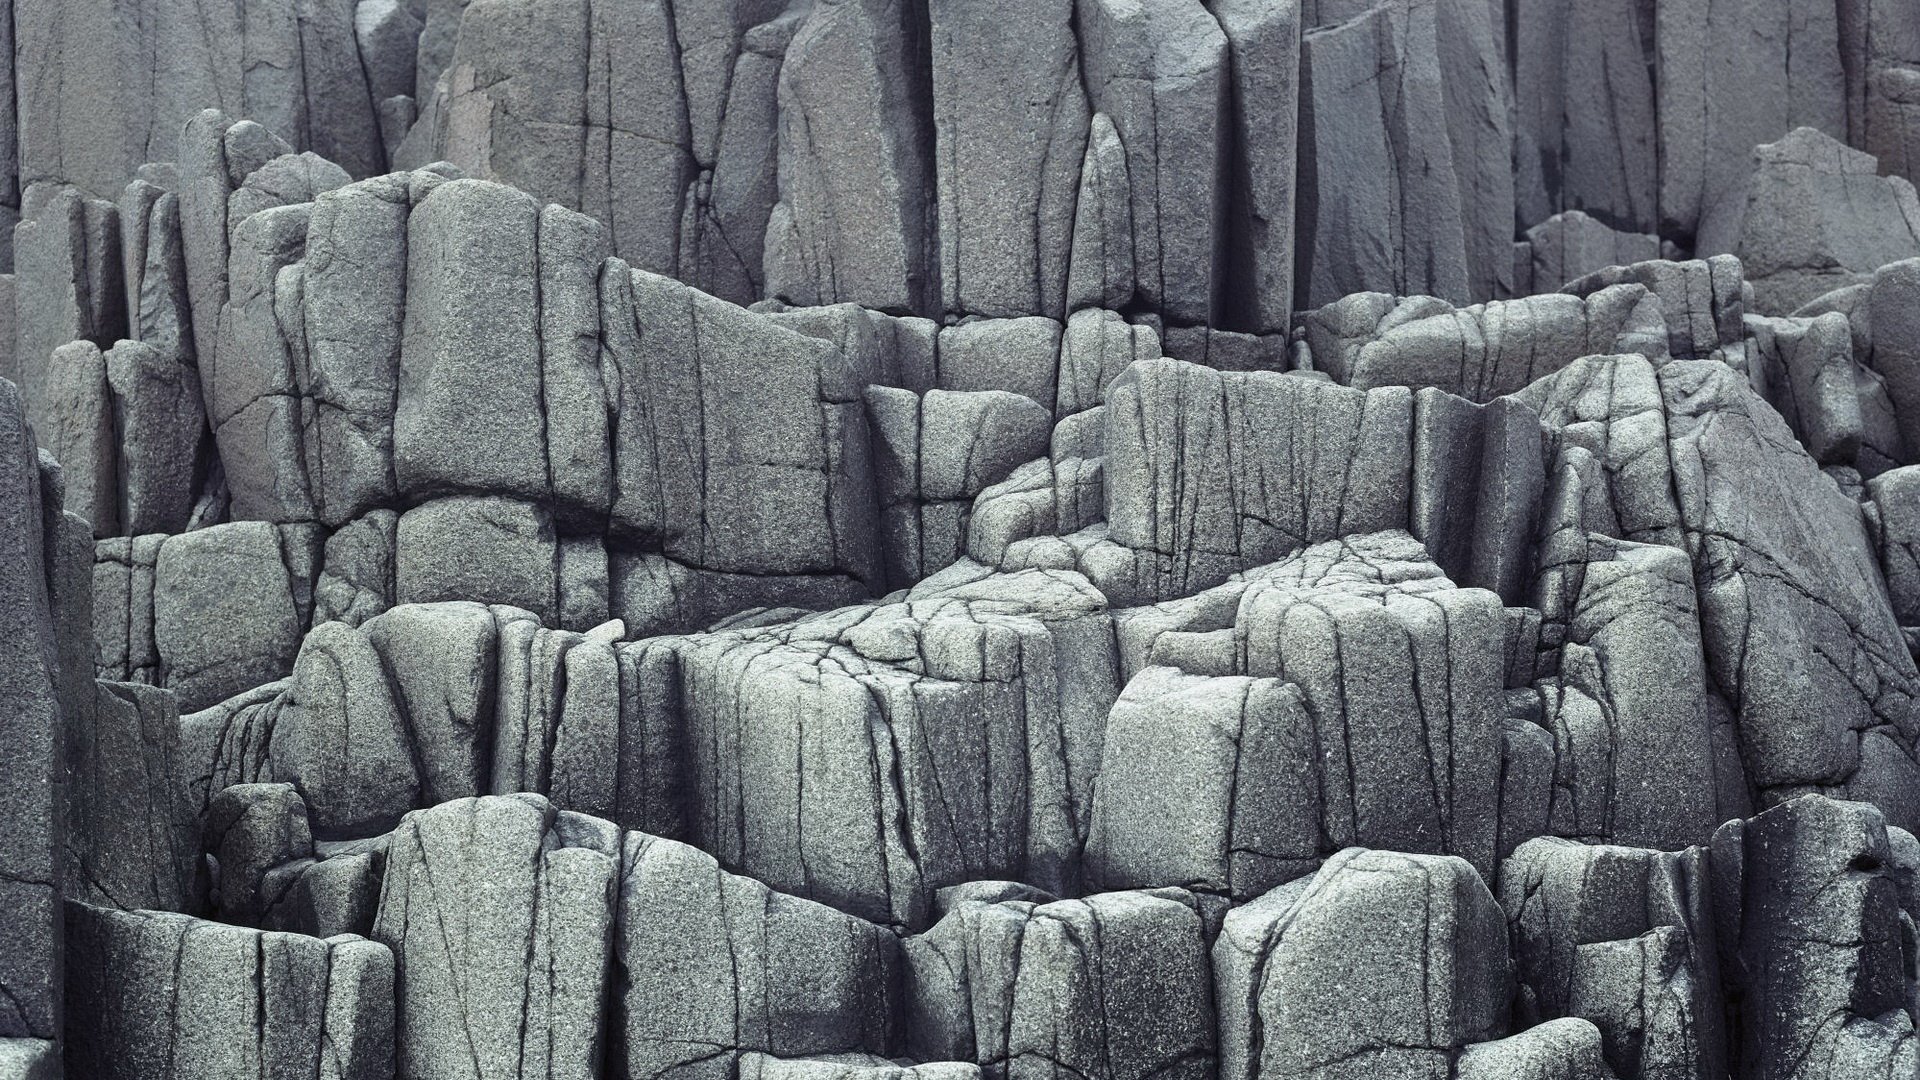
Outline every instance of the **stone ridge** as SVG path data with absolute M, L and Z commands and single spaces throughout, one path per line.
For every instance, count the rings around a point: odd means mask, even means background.
M 299 0 L 0 0 L 0 904 L 0 1080 L 1920 1080 L 1920 0 Z

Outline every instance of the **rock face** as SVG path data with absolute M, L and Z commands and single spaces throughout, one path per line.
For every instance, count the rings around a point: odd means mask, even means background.
M 1841 1080 L 1920 1074 L 1920 0 L 73 0 L 0 1 L 0 1076 L 175 1080 Z

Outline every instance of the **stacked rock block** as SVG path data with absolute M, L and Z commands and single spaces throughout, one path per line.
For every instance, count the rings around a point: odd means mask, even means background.
M 11 221 L 0 390 L 0 895 L 0 1077 L 654 1080 L 1823 1080 L 1920 1076 L 1920 503 L 1920 202 L 1913 191 L 1920 9 L 1903 0 L 1676 4 L 1364 0 L 682 0 L 246 0 L 218 13 L 112 0 L 4 0 L 9 106 L 0 110 L 0 219 Z

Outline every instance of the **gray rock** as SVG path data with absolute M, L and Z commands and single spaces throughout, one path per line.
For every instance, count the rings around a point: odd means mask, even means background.
M 1860 311 L 1857 307 L 1852 318 L 1857 353 L 1882 378 L 1901 438 L 1910 455 L 1920 444 L 1920 318 L 1915 317 L 1913 304 L 1920 295 L 1920 260 L 1909 259 L 1888 265 L 1875 272 Z
M 928 1062 L 910 1067 L 876 1055 L 854 1053 L 828 1054 L 803 1058 L 781 1058 L 755 1051 L 740 1054 L 738 1067 L 741 1080 L 977 1080 L 981 1073 L 980 1066 L 964 1062 Z
M 1108 389 L 1105 442 L 1107 515 L 1113 540 L 1143 553 L 1139 596 L 1156 599 L 1181 595 L 1221 582 L 1232 572 L 1269 561 L 1300 546 L 1347 533 L 1402 527 L 1407 522 L 1406 483 L 1410 462 L 1411 392 L 1395 387 L 1363 391 L 1271 373 L 1216 372 L 1174 360 L 1138 362 Z M 1239 448 L 1224 470 L 1219 450 L 1228 439 Z M 1311 432 L 1307 440 L 1293 438 L 1294 432 Z
M 306 800 L 315 834 L 327 838 L 363 836 L 388 828 L 419 802 L 420 784 L 414 753 L 381 658 L 365 635 L 336 622 L 317 625 L 304 639 L 269 739 L 273 775 L 294 784 Z
M 1757 790 L 1829 790 L 1874 800 L 1898 824 L 1920 813 L 1920 776 L 1897 742 L 1912 721 L 1911 700 L 1916 691 L 1913 660 L 1901 641 L 1858 504 L 1818 473 L 1780 421 L 1729 367 L 1709 362 L 1670 364 L 1659 377 L 1668 414 L 1670 448 L 1689 554 L 1715 568 L 1699 587 L 1706 669 L 1737 706 L 1742 755 Z M 1842 672 L 1873 672 L 1864 683 Z M 1763 485 L 1739 478 L 1767 476 Z
M 93 904 L 124 909 L 187 910 L 196 904 L 200 890 L 196 879 L 200 826 L 189 804 L 186 772 L 179 757 L 179 712 L 172 693 L 145 685 L 99 682 L 95 707 L 76 715 L 70 710 L 66 734 L 67 798 L 64 845 L 66 896 Z
M 283 782 L 230 785 L 213 796 L 205 807 L 203 845 L 215 873 L 211 905 L 224 921 L 257 926 L 279 897 L 265 889 L 269 872 L 282 864 L 312 858 L 315 850 L 306 803 L 293 785 Z
M 313 623 L 340 621 L 356 627 L 395 604 L 395 561 L 399 515 L 390 510 L 376 510 L 337 529 L 325 541 L 321 571 L 314 587 L 315 606 Z
M 1304 135 L 1300 152 L 1300 244 L 1306 251 L 1307 275 L 1295 285 L 1304 307 L 1319 307 L 1352 292 L 1375 289 L 1402 295 L 1426 293 L 1462 303 L 1474 298 L 1465 230 L 1468 217 L 1456 175 L 1456 155 L 1474 149 L 1453 147 L 1449 134 L 1449 108 L 1440 59 L 1436 5 L 1386 3 L 1338 24 L 1307 31 L 1302 44 L 1301 104 Z M 1492 253 L 1512 265 L 1507 248 Z
M 307 400 L 307 426 L 302 442 L 304 469 L 311 482 L 318 520 L 335 527 L 396 497 L 393 450 L 395 402 L 407 292 L 409 196 L 403 178 L 381 177 L 322 193 L 315 199 L 307 233 L 300 312 L 306 355 L 299 386 Z M 361 5 L 362 14 L 381 0 Z
M 1920 516 L 1920 468 L 1909 466 L 1883 473 L 1868 483 L 1876 512 L 1873 518 L 1876 529 L 1875 540 L 1896 618 L 1902 626 L 1920 624 Z
M 48 417 L 42 425 L 44 447 L 62 462 L 66 485 L 66 506 L 92 524 L 96 535 L 105 537 L 120 534 L 119 446 L 115 430 L 114 398 L 108 383 L 106 362 L 99 348 L 90 342 L 76 341 L 55 348 L 47 364 L 42 385 Z
M 1020 394 L 1037 402 L 1050 403 L 1055 399 L 1062 335 L 1060 323 L 1037 317 L 1000 320 L 970 320 L 942 329 L 938 337 L 937 384 L 941 389 L 964 391 L 1002 390 Z
M 57 639 L 48 577 L 53 568 L 47 545 L 45 492 L 19 388 L 0 380 L 0 546 L 0 683 L 0 733 L 13 749 L 6 754 L 0 808 L 0 901 L 11 914 L 0 930 L 0 984 L 11 1007 L 0 1011 L 0 1038 L 54 1038 L 60 1033 L 60 922 L 56 841 L 61 795 L 57 780 L 61 766 L 59 729 L 64 711 L 75 704 L 58 699 L 60 644 Z
M 1007 318 L 1033 314 L 1063 319 L 1070 246 L 1089 115 L 1074 27 L 1074 0 L 1006 0 L 1000 3 L 934 4 L 929 7 L 935 178 L 937 182 L 941 312 Z M 996 165 L 983 170 L 978 164 L 989 157 Z
M 1294 290 L 1294 234 L 1299 98 L 1300 11 L 1298 2 L 1271 4 L 1250 0 L 1229 0 L 1209 7 L 1227 38 L 1231 72 L 1231 113 L 1234 124 L 1233 175 L 1222 180 L 1233 192 L 1221 241 L 1228 251 L 1222 308 L 1226 319 L 1234 328 L 1265 332 L 1283 331 L 1289 326 Z
M 397 1074 L 409 1076 L 520 1076 L 589 1077 L 604 1035 L 601 1002 L 607 986 L 619 855 L 619 832 L 607 823 L 556 810 L 541 797 L 526 795 L 457 800 L 408 815 L 392 836 L 373 938 L 393 949 L 395 978 L 394 1026 Z M 524 1039 L 521 1032 L 541 1032 L 542 1038 Z
M 1558 569 L 1543 571 L 1536 585 L 1543 618 L 1542 637 L 1561 642 L 1558 676 L 1536 681 L 1543 722 L 1554 737 L 1556 760 L 1549 820 L 1556 836 L 1669 850 L 1704 841 L 1733 808 L 1721 804 L 1722 778 L 1717 775 L 1710 695 L 1694 570 L 1683 550 L 1614 541 L 1589 534 L 1582 551 L 1575 540 L 1556 541 L 1542 556 Z
M 703 629 L 731 615 L 760 605 L 826 610 L 864 602 L 871 596 L 868 586 L 858 579 L 836 574 L 771 575 L 754 573 L 728 573 L 692 568 L 664 556 L 609 552 L 609 614 L 623 621 L 634 638 Z
M 1920 199 L 1904 177 L 1879 177 L 1874 159 L 1813 128 L 1799 127 L 1778 140 L 1754 147 L 1752 172 L 1743 193 L 1744 201 L 1701 230 L 1697 247 L 1702 254 L 1732 253 L 1739 256 L 1755 292 L 1754 308 L 1762 314 L 1784 314 L 1836 288 L 1860 282 L 1882 265 L 1920 255 Z M 1742 193 L 1726 196 L 1738 204 Z
M 847 359 L 826 342 L 776 325 L 770 317 L 741 309 L 663 278 L 609 264 L 601 279 L 605 342 L 621 388 L 613 437 L 616 492 L 609 537 L 617 541 L 639 541 L 686 565 L 705 570 L 767 574 L 844 574 L 867 582 L 877 579 L 878 565 L 864 408 Z
M 1661 233 L 1683 235 L 1714 230 L 1717 213 L 1735 212 L 1753 149 L 1806 125 L 1838 138 L 1846 133 L 1846 90 L 1835 9 L 1805 11 L 1778 0 L 1738 12 L 1715 5 L 1662 6 L 1654 16 L 1654 65 L 1662 75 L 1656 82 Z M 1711 50 L 1720 54 L 1717 64 L 1691 62 Z
M 1891 856 L 1885 819 L 1874 807 L 1808 795 L 1788 801 L 1746 822 L 1730 821 L 1717 832 L 1712 845 L 1713 893 L 1719 921 L 1722 968 L 1732 991 L 1742 994 L 1755 1019 L 1739 1029 L 1731 1060 L 1736 1074 L 1826 1076 L 1901 1075 L 1915 1068 L 1920 1048 L 1906 1000 L 1899 889 L 1888 866 Z M 1798 1069 L 1799 1062 L 1819 1063 L 1811 1069 Z
M 1025 880 L 1057 892 L 1068 888 L 1085 834 L 1104 718 L 1117 693 L 1109 633 L 1098 595 L 1078 575 L 1035 572 L 920 584 L 916 598 L 695 635 L 676 642 L 691 790 L 688 839 L 775 887 L 819 899 L 865 919 L 911 927 L 924 925 L 934 890 L 980 878 Z M 1082 690 L 1064 698 L 1030 695 L 1071 679 Z
M 256 1077 L 298 1070 L 330 1080 L 366 1080 L 390 1074 L 394 1043 L 396 957 L 383 945 L 349 935 L 325 939 L 223 925 L 164 911 L 120 912 L 69 901 L 66 913 L 69 942 L 66 1044 L 68 1073 L 110 1080 Z
M 142 176 L 130 182 L 122 194 L 119 205 L 122 228 L 122 255 L 129 337 L 150 344 L 165 356 L 191 363 L 193 356 L 191 305 L 182 240 L 177 171 L 170 166 L 150 180 Z
M 1725 1073 L 1727 1032 L 1716 1004 L 1722 997 L 1708 859 L 1704 848 L 1664 852 L 1542 838 L 1523 844 L 1502 868 L 1501 899 L 1507 913 L 1518 984 L 1519 1021 L 1538 1024 L 1564 1017 L 1582 1018 L 1597 1026 L 1608 1062 L 1621 1075 L 1717 1076 Z
M 455 496 L 429 501 L 400 515 L 396 532 L 394 564 L 394 600 L 401 604 L 462 600 L 505 604 L 533 611 L 543 622 L 554 623 L 558 613 L 558 550 L 551 518 L 544 505 L 501 497 Z
M 1652 50 L 1656 14 L 1649 6 L 1626 0 L 1589 4 L 1553 0 L 1514 8 L 1515 184 L 1518 216 L 1524 222 L 1539 222 L 1562 211 L 1583 212 L 1604 224 L 1632 233 L 1653 233 L 1660 224 L 1657 137 L 1659 130 Z M 1539 276 L 1536 262 L 1535 289 L 1544 289 L 1603 266 L 1659 257 L 1657 249 L 1628 259 L 1615 258 L 1551 280 Z
M 1504 1039 L 1470 1045 L 1453 1063 L 1453 1080 L 1612 1080 L 1615 1074 L 1602 1055 L 1600 1034 L 1589 1021 L 1566 1017 L 1541 1024 Z
M 1749 380 L 1780 413 L 1810 455 L 1822 465 L 1853 465 L 1867 436 L 1860 389 L 1863 380 L 1854 361 L 1850 328 L 1844 315 L 1830 311 L 1813 319 L 1748 316 L 1745 321 L 1752 340 L 1747 357 Z
M 1216 994 L 1220 1004 L 1220 1061 L 1223 1080 L 1240 1080 L 1267 1075 L 1323 1078 L 1446 1075 L 1456 1053 L 1471 1044 L 1497 1038 L 1507 1030 L 1509 989 L 1505 926 L 1498 907 L 1471 867 L 1457 858 L 1348 849 L 1331 858 L 1315 876 L 1283 887 L 1228 913 L 1213 952 Z
M 1107 388 L 1136 360 L 1156 358 L 1161 352 L 1157 334 L 1149 327 L 1127 323 L 1112 310 L 1085 310 L 1076 312 L 1068 320 L 1060 341 L 1057 398 L 1053 404 L 1057 416 L 1063 417 L 1095 407 L 1104 402 Z
M 506 187 L 473 180 L 454 180 L 439 185 L 416 207 L 409 221 L 405 310 L 394 421 L 394 469 L 400 493 L 412 499 L 473 490 L 541 499 L 552 489 L 541 404 L 539 281 L 536 258 L 538 205 L 530 196 Z
M 272 526 L 259 522 L 238 522 L 174 536 L 161 544 L 154 564 L 152 594 L 152 635 L 159 666 L 159 682 L 177 693 L 183 711 L 193 711 L 289 673 L 306 624 L 296 592 L 306 590 L 306 582 L 297 579 L 281 537 Z
M 936 204 L 929 181 L 937 170 L 916 128 L 918 105 L 910 88 L 923 76 L 914 29 L 884 0 L 829 0 L 813 7 L 788 44 L 778 80 L 779 197 L 766 230 L 765 293 L 798 304 L 827 304 L 849 301 L 895 313 L 933 314 L 939 300 L 938 255 L 930 243 Z
M 1519 295 L 1552 291 L 1569 282 L 1609 267 L 1630 265 L 1660 258 L 1660 240 L 1649 232 L 1618 231 L 1582 210 L 1574 209 L 1555 214 L 1526 231 L 1526 284 L 1515 283 Z M 1632 212 L 1626 220 L 1651 222 L 1651 191 L 1645 193 L 1646 213 Z M 1570 7 L 1569 12 L 1586 9 Z M 1598 47 L 1607 47 L 1603 38 Z
M 118 443 L 117 484 L 122 529 L 129 535 L 185 532 L 206 470 L 206 456 L 209 452 L 207 422 L 201 398 L 201 386 L 194 369 L 147 342 L 122 341 L 105 354 L 105 375 L 113 397 L 113 425 Z
M 1067 286 L 1067 307 L 1127 308 L 1135 293 L 1135 262 L 1131 183 L 1128 174 L 1129 162 L 1125 148 L 1110 116 L 1096 111 L 1091 119 L 1076 201 Z
M 1168 0 L 1129 4 L 1105 0 L 1082 0 L 1076 11 L 1090 105 L 1111 121 L 1125 155 L 1132 224 L 1133 280 L 1140 301 L 1174 322 L 1209 323 L 1216 312 L 1221 284 L 1215 281 L 1215 252 L 1221 241 L 1221 144 L 1230 130 L 1230 65 L 1227 35 L 1208 10 Z
M 1273 678 L 1192 676 L 1172 668 L 1154 667 L 1132 678 L 1108 718 L 1086 858 L 1090 879 L 1107 889 L 1176 886 L 1226 893 L 1236 900 L 1250 899 L 1315 869 L 1323 846 L 1314 767 L 1313 722 L 1299 688 Z
M 303 279 L 298 265 L 303 255 L 311 208 L 306 202 L 260 210 L 234 224 L 228 247 L 229 259 L 213 348 L 200 354 L 199 369 L 205 402 L 237 518 L 278 522 L 313 521 L 313 498 L 302 450 L 302 417 L 298 373 L 307 350 L 296 320 L 290 327 L 280 313 L 297 302 Z
M 111 203 L 87 197 L 74 187 L 46 184 L 27 189 L 13 243 L 17 287 L 12 362 L 4 374 L 19 381 L 31 420 L 40 426 L 55 417 L 47 399 L 50 357 L 55 349 L 81 339 L 103 345 L 126 336 L 125 294 L 121 271 L 118 209 Z
M 906 1007 L 910 1053 L 919 1058 L 954 1058 L 977 1061 L 984 1070 L 1024 1079 L 1070 1073 L 1093 1078 L 1190 1077 L 1212 1073 L 1215 1057 L 1212 995 L 1208 986 L 1207 931 L 1190 897 L 1177 889 L 1151 892 L 1118 892 L 1041 904 L 1016 899 L 992 904 L 971 900 L 958 903 L 933 929 L 904 943 Z
M 1657 365 L 1666 362 L 1667 333 L 1659 302 L 1642 286 L 1626 284 L 1604 288 L 1582 298 L 1552 294 L 1457 308 L 1426 296 L 1399 300 L 1377 293 L 1358 293 L 1301 316 L 1315 371 L 1326 371 L 1336 382 L 1363 389 L 1385 386 L 1435 387 L 1479 403 L 1514 393 L 1584 356 L 1639 353 Z
M 603 373 L 598 279 L 602 263 L 612 255 L 609 235 L 597 221 L 550 205 L 540 211 L 538 238 L 539 265 L 540 405 L 545 432 L 547 467 L 557 514 L 564 520 L 590 523 L 598 530 L 610 506 L 612 475 L 609 404 Z
M 47 1039 L 23 1038 L 0 1038 L 0 1073 L 21 1080 L 56 1080 L 63 1075 L 62 1058 L 54 1041 Z
M 735 1062 L 752 1050 L 787 1057 L 851 1052 L 891 1053 L 899 1041 L 891 994 L 901 975 L 900 946 L 891 932 L 823 905 L 774 892 L 756 880 L 724 872 L 710 856 L 693 847 L 640 833 L 627 833 L 618 864 L 618 912 L 613 953 L 615 994 L 610 1019 L 614 1026 L 615 1068 L 639 1077 L 722 1078 L 731 1075 Z
M 1652 261 L 1600 270 L 1564 284 L 1562 291 L 1585 297 L 1621 283 L 1637 283 L 1648 288 L 1659 301 L 1668 326 L 1668 351 L 1674 359 L 1705 359 L 1717 349 L 1737 346 L 1743 338 L 1744 285 L 1740 260 L 1726 256 L 1680 262 Z

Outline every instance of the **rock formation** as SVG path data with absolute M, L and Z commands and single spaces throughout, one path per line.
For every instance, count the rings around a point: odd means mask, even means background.
M 0 1080 L 1920 1080 L 1920 0 L 228 0 L 0 0 L 0 905 Z

